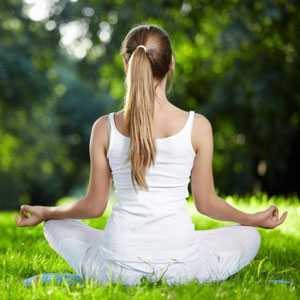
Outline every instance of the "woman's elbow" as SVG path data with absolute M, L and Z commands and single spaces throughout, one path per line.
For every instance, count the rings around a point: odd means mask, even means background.
M 99 210 L 93 209 L 90 214 L 91 218 L 99 218 L 103 215 L 104 211 L 103 210 Z
M 196 198 L 195 196 L 194 201 L 195 199 L 195 205 L 198 212 L 202 214 L 207 215 L 209 210 L 209 204 L 211 201 L 211 197 L 206 197 Z
M 93 207 L 91 213 L 93 217 L 94 218 L 98 218 L 102 217 L 102 216 L 104 213 L 106 209 L 106 206 L 102 206 L 100 207 L 96 207 L 98 208 Z
M 106 207 L 102 206 L 101 206 L 95 201 L 88 201 L 87 209 L 88 211 L 89 218 L 99 218 L 104 214 Z
M 208 211 L 206 207 L 200 206 L 202 207 L 197 208 L 197 211 L 202 214 L 205 215 L 209 214 L 208 213 Z

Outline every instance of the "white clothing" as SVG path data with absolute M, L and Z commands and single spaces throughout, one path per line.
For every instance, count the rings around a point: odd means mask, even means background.
M 48 220 L 44 224 L 44 233 L 52 248 L 61 255 L 81 277 L 92 277 L 103 284 L 111 279 L 115 282 L 120 279 L 123 284 L 136 284 L 144 276 L 150 279 L 157 279 L 162 276 L 170 284 L 190 281 L 195 279 L 200 282 L 222 280 L 234 274 L 248 264 L 256 255 L 259 249 L 261 240 L 260 235 L 255 227 L 234 224 L 211 230 L 196 230 L 186 209 L 186 199 L 189 195 L 188 186 L 195 155 L 191 142 L 191 134 L 194 115 L 194 111 L 190 111 L 188 118 L 183 128 L 176 134 L 166 138 L 156 139 L 157 147 L 157 154 L 154 166 L 151 166 L 145 178 L 150 191 L 145 191 L 136 184 L 137 192 L 133 188 L 130 172 L 130 161 L 125 164 L 130 144 L 130 138 L 123 135 L 117 130 L 114 120 L 114 113 L 109 113 L 110 135 L 110 142 L 107 154 L 112 173 L 116 196 L 118 203 L 114 204 L 112 213 L 104 230 L 94 229 L 75 219 Z

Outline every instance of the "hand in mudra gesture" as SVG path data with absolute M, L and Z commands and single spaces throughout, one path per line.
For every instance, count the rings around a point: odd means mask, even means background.
M 276 205 L 272 204 L 269 208 L 263 211 L 259 212 L 253 214 L 253 226 L 268 229 L 272 229 L 282 224 L 286 218 L 288 211 L 285 211 L 279 219 L 279 211 Z
M 22 205 L 20 208 L 20 221 L 17 215 L 14 215 L 15 220 L 18 226 L 22 227 L 27 226 L 35 226 L 44 221 L 44 213 L 45 207 L 41 206 Z M 26 212 L 30 212 L 30 216 L 27 215 Z

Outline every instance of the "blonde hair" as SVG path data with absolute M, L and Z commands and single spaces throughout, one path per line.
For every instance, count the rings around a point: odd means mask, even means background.
M 121 54 L 128 68 L 125 81 L 126 89 L 126 95 L 124 101 L 124 118 L 130 139 L 130 144 L 129 153 L 126 162 L 131 161 L 131 179 L 136 192 L 136 186 L 135 182 L 142 188 L 148 191 L 149 189 L 145 179 L 146 173 L 152 164 L 154 165 L 157 152 L 153 129 L 154 107 L 155 95 L 154 78 L 158 80 L 158 85 L 169 71 L 173 53 L 169 37 L 166 31 L 154 25 L 137 25 L 130 30 L 123 41 L 121 49 Z M 174 81 L 174 69 L 171 70 L 172 77 L 171 86 L 167 92 L 171 91 Z M 146 50 L 138 45 L 146 46 Z

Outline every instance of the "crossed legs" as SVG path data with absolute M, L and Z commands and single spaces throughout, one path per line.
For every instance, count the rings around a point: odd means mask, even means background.
M 197 230 L 196 232 L 201 259 L 201 263 L 197 264 L 199 267 L 196 276 L 201 279 L 208 279 L 209 275 L 209 281 L 216 281 L 223 280 L 236 273 L 250 263 L 257 253 L 260 247 L 261 239 L 259 232 L 255 227 L 242 225 L 236 222 L 236 224 L 228 225 L 220 228 L 207 230 Z M 76 219 L 58 219 L 45 221 L 43 228 L 44 234 L 51 247 L 61 256 L 65 259 L 70 266 L 74 269 L 76 273 L 82 277 L 85 275 L 84 272 L 85 263 L 89 255 L 97 246 L 105 231 L 93 228 Z

